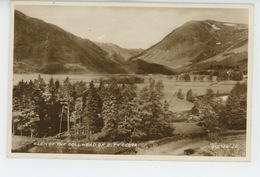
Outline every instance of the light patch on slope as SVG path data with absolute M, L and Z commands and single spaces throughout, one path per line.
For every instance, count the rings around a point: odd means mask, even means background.
M 219 30 L 221 29 L 216 26 L 217 25 L 212 25 L 212 29 L 213 27 L 215 30 Z
M 209 25 L 214 29 L 216 30 L 220 30 L 220 28 L 218 28 L 215 24 L 211 25 L 210 23 L 206 23 Z
M 235 24 L 224 23 L 226 24 L 223 25 L 228 26 L 235 26 Z

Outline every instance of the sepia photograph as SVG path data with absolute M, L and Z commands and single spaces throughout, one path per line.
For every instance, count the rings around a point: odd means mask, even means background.
M 23 2 L 13 1 L 11 12 L 11 38 L 9 86 L 9 108 L 8 157 L 22 157 L 102 159 L 165 160 L 234 161 L 250 161 L 251 90 L 252 84 L 252 59 L 253 9 L 251 5 L 203 4 L 140 3 L 55 3 Z

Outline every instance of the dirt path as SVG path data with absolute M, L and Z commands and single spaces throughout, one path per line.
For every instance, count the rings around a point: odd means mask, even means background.
M 154 147 L 147 149 L 137 149 L 137 155 L 184 155 L 184 150 L 187 149 L 191 148 L 194 149 L 199 148 L 201 147 L 209 144 L 209 142 L 205 140 L 197 139 L 183 139 L 185 140 L 181 140 L 172 142 L 162 145 Z M 196 155 L 196 154 L 197 153 L 193 154 Z

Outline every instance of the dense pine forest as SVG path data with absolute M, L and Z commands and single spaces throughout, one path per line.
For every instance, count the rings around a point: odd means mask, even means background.
M 160 81 L 149 80 L 149 85 L 138 91 L 134 82 L 120 83 L 116 80 L 112 81 L 108 84 L 101 81 L 97 84 L 79 81 L 72 84 L 68 78 L 62 83 L 58 80 L 50 79 L 47 85 L 39 75 L 38 79 L 28 82 L 20 81 L 13 89 L 13 133 L 41 137 L 59 135 L 64 131 L 69 132 L 72 138 L 86 138 L 92 141 L 134 141 L 156 139 L 172 135 L 173 129 L 166 123 L 167 117 L 171 114 L 168 110 L 167 106 L 167 102 L 163 100 L 163 83 Z

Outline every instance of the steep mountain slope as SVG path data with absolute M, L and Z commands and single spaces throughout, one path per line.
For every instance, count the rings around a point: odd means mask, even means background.
M 80 38 L 54 25 L 50 24 L 38 19 L 29 17 L 19 11 L 15 11 L 14 46 L 14 73 L 126 73 L 125 69 L 120 63 L 115 61 L 110 58 L 108 53 L 89 40 Z
M 97 45 L 104 50 L 109 53 L 110 58 L 114 59 L 117 62 L 121 63 L 128 72 L 128 73 L 145 74 L 161 74 L 170 75 L 175 74 L 175 71 L 172 69 L 162 65 L 154 63 L 150 63 L 139 59 L 135 60 L 129 60 L 130 58 L 139 54 L 144 50 L 142 49 L 129 49 L 121 48 L 120 46 L 110 43 L 102 43 L 96 42 Z
M 95 42 L 98 46 L 107 52 L 111 55 L 112 55 L 114 59 L 119 61 L 120 62 L 125 62 L 130 58 L 139 54 L 144 50 L 142 49 L 129 49 L 123 48 L 115 44 L 111 43 L 107 43 Z
M 248 32 L 247 25 L 228 23 L 220 22 L 209 20 L 204 21 L 191 21 L 186 23 L 180 27 L 174 30 L 163 39 L 159 42 L 131 59 L 132 60 L 141 59 L 149 62 L 161 64 L 175 69 L 180 68 L 188 67 L 197 63 L 202 62 L 214 57 L 221 60 L 226 58 L 225 57 L 221 58 L 217 57 L 219 54 L 219 56 L 230 51 L 236 52 L 241 51 L 247 51 Z
M 137 59 L 135 60 L 129 60 L 126 64 L 131 71 L 137 74 L 157 74 L 172 75 L 176 74 L 176 71 L 171 68 L 170 68 L 166 66 L 154 63 L 150 63 L 143 60 Z

